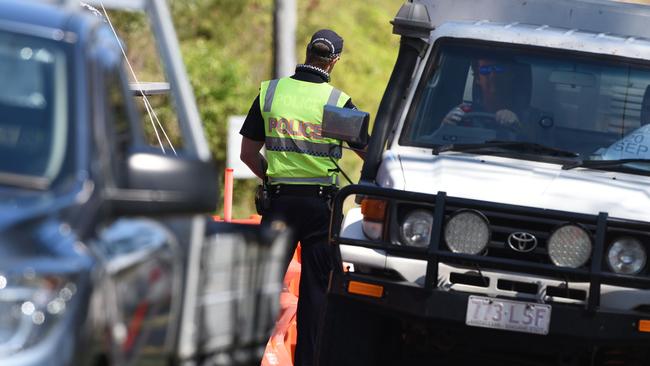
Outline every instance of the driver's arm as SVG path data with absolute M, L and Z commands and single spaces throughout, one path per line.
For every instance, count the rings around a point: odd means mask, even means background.
M 515 128 L 521 127 L 520 121 L 517 115 L 513 111 L 506 109 L 501 109 L 495 113 L 495 120 L 501 125 L 507 127 L 517 127 Z
M 459 124 L 466 112 L 465 110 L 466 104 L 462 104 L 456 107 L 455 107 L 443 118 L 442 123 L 455 125 Z
M 516 113 L 508 109 L 502 109 L 494 113 L 494 121 L 503 127 L 516 128 L 522 127 L 519 118 Z M 443 119 L 442 123 L 457 125 L 463 120 L 467 114 L 473 112 L 471 105 L 465 104 L 461 104 L 461 105 L 452 109 Z

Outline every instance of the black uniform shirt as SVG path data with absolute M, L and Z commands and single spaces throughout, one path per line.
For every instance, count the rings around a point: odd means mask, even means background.
M 264 120 L 262 116 L 260 104 L 259 94 L 252 104 L 240 132 L 241 135 L 255 141 L 261 142 L 265 141 L 265 135 Z M 316 70 L 305 67 L 297 66 L 295 74 L 290 78 L 297 80 L 315 83 L 323 83 L 328 81 L 328 75 L 322 73 Z M 344 106 L 345 108 L 356 109 L 356 107 L 352 102 L 350 98 Z

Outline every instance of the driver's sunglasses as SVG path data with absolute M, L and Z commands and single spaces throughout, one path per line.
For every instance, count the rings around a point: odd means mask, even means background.
M 508 70 L 505 66 L 498 64 L 492 64 L 490 65 L 486 65 L 480 66 L 478 70 L 480 75 L 488 75 L 492 72 L 499 74 L 504 72 Z

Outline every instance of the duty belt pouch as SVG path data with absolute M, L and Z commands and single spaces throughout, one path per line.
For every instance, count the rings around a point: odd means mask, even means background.
M 270 208 L 270 197 L 267 184 L 261 184 L 257 186 L 255 197 L 255 204 L 257 213 L 262 216 L 266 214 Z

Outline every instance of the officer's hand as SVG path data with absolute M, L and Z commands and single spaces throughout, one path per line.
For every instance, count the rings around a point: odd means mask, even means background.
M 521 126 L 518 116 L 513 112 L 507 109 L 503 109 L 495 112 L 495 120 L 501 125 L 505 127 L 518 128 Z
M 453 109 L 443 118 L 442 123 L 456 125 L 460 122 L 462 118 L 465 113 L 461 108 L 457 107 Z

